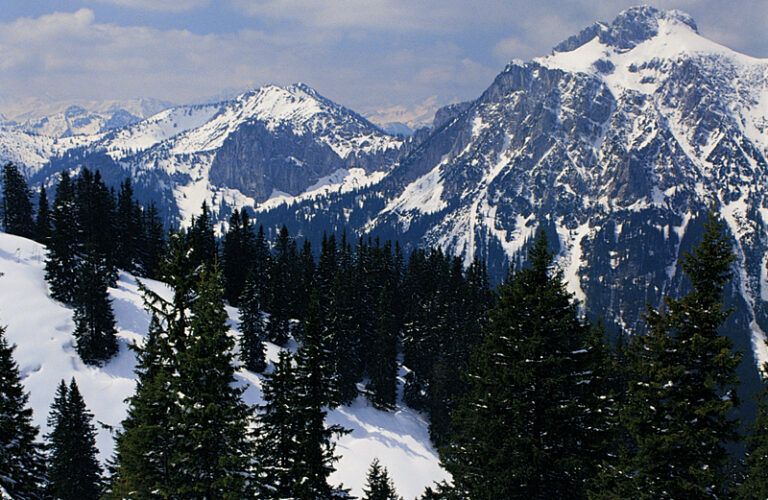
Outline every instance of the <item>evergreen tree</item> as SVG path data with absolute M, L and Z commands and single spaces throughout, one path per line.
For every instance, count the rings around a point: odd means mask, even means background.
M 262 311 L 261 287 L 253 273 L 247 280 L 239 301 L 240 306 L 239 310 L 240 328 L 241 337 L 240 339 L 241 359 L 246 369 L 259 373 L 264 371 L 267 365 L 264 341 L 266 340 L 266 326 Z
M 95 443 L 96 432 L 92 423 L 93 415 L 89 413 L 75 381 L 73 378 L 68 388 L 63 379 L 58 388 L 48 419 L 48 426 L 52 429 L 47 436 L 48 446 L 48 492 L 54 498 L 64 500 L 98 500 L 101 494 L 101 467 L 98 461 Z
M 142 231 L 138 250 L 139 272 L 143 275 L 152 278 L 158 278 L 160 271 L 160 266 L 165 249 L 165 243 L 164 227 L 158 213 L 157 208 L 154 204 L 150 204 L 146 210 L 142 211 L 141 225 Z
M 76 326 L 74 333 L 77 351 L 81 358 L 86 364 L 95 365 L 102 365 L 116 354 L 118 350 L 115 321 L 108 292 L 108 285 L 106 281 L 109 272 L 103 256 L 91 250 L 78 266 L 77 292 L 74 318 Z
M 310 295 L 307 317 L 304 321 L 304 338 L 297 357 L 300 362 L 297 375 L 310 385 L 308 397 L 312 398 L 311 403 L 320 406 L 335 406 L 338 399 L 336 392 L 337 387 L 333 359 L 333 351 L 331 345 L 332 337 L 320 314 L 319 295 L 317 291 L 313 290 Z
M 692 286 L 690 293 L 680 299 L 667 298 L 664 311 L 650 311 L 647 318 L 651 332 L 634 340 L 629 352 L 630 383 L 621 416 L 630 441 L 615 467 L 608 469 L 597 489 L 601 497 L 670 498 L 718 498 L 724 494 L 728 456 L 725 445 L 737 439 L 737 423 L 730 415 L 738 403 L 735 393 L 736 376 L 734 372 L 741 356 L 732 352 L 731 341 L 717 332 L 730 312 L 723 308 L 723 291 L 730 278 L 734 255 L 723 224 L 714 213 L 709 213 L 702 241 L 683 261 L 683 269 Z
M 56 191 L 52 214 L 52 233 L 45 261 L 45 277 L 49 285 L 51 297 L 67 305 L 73 305 L 75 301 L 77 274 L 77 256 L 78 240 L 76 226 L 73 222 L 77 219 L 74 202 L 74 190 L 68 172 L 63 170 Z
M 111 287 L 116 285 L 118 273 L 117 258 L 117 239 L 115 233 L 115 202 L 112 194 L 104 183 L 99 170 L 94 173 L 85 168 L 75 182 L 74 191 L 75 211 L 77 226 L 77 249 L 79 254 L 93 254 L 101 263 L 107 282 Z
M 768 498 L 768 384 L 763 380 L 763 388 L 759 395 L 757 416 L 746 439 L 747 448 L 746 453 L 746 476 L 738 491 L 738 497 L 747 500 L 758 500 Z M 764 366 L 764 372 L 768 366 Z
M 194 217 L 188 230 L 188 237 L 191 249 L 191 254 L 190 263 L 194 268 L 198 268 L 202 266 L 212 266 L 216 261 L 218 257 L 218 253 L 211 215 L 207 202 L 204 201 L 201 207 L 201 212 L 199 216 Z
M 35 234 L 32 213 L 32 206 L 30 192 L 25 180 L 18 168 L 12 163 L 8 163 L 4 166 L 2 179 L 3 185 L 3 224 L 5 232 L 27 238 L 34 238 Z
M 297 385 L 292 356 L 289 352 L 281 350 L 273 371 L 265 375 L 262 385 L 262 397 L 264 404 L 260 406 L 257 418 L 257 437 L 255 459 L 260 471 L 258 497 L 266 499 L 283 499 L 292 497 L 294 479 L 292 475 L 293 462 L 298 460 L 297 448 L 295 444 L 295 438 L 299 423 L 293 410 L 297 405 Z
M 179 380 L 180 372 L 179 363 L 190 344 L 190 314 L 195 302 L 195 289 L 198 278 L 197 268 L 192 267 L 189 241 L 183 234 L 173 233 L 169 239 L 169 252 L 162 258 L 160 277 L 174 289 L 173 299 L 168 301 L 141 285 L 146 307 L 153 313 L 146 343 L 139 350 L 137 369 L 137 386 L 135 394 L 128 401 L 128 413 L 116 442 L 116 454 L 110 494 L 110 498 L 150 498 L 156 496 L 174 497 L 177 493 L 174 489 L 180 464 L 175 459 L 182 448 L 181 442 L 188 438 L 182 434 L 167 431 L 179 425 L 181 409 L 186 407 L 180 400 Z
M 17 365 L 13 358 L 13 347 L 8 344 L 5 335 L 5 328 L 0 327 L 0 488 L 14 499 L 44 499 L 45 465 L 41 447 L 36 441 L 38 430 L 32 423 L 32 410 L 28 406 L 28 395 L 24 393 Z
M 380 293 L 377 311 L 378 318 L 373 338 L 369 346 L 371 355 L 368 365 L 369 382 L 367 386 L 367 396 L 376 408 L 384 410 L 394 410 L 396 403 L 398 366 L 397 361 L 397 344 L 398 332 L 393 308 L 394 300 L 393 290 L 383 289 Z
M 177 355 L 177 375 L 172 386 L 176 398 L 175 405 L 179 410 L 170 426 L 180 437 L 171 455 L 171 480 L 168 485 L 169 495 L 176 498 L 245 498 L 249 496 L 251 485 L 248 478 L 251 452 L 247 432 L 249 409 L 241 400 L 242 390 L 234 386 L 233 341 L 228 334 L 227 314 L 224 308 L 223 295 L 219 272 L 204 270 L 200 279 L 197 298 L 192 305 L 192 316 L 186 349 Z
M 338 426 L 326 427 L 324 422 L 326 414 L 322 407 L 323 391 L 321 368 L 317 362 L 317 351 L 310 349 L 301 349 L 296 367 L 290 354 L 282 350 L 273 372 L 267 375 L 262 386 L 264 403 L 260 408 L 258 419 L 258 434 L 256 460 L 260 470 L 259 498 L 277 499 L 290 498 L 310 500 L 321 498 L 348 498 L 347 492 L 340 487 L 333 487 L 327 483 L 328 476 L 334 471 L 333 463 L 338 459 L 334 454 L 333 436 L 346 432 Z
M 223 273 L 225 288 L 225 299 L 233 306 L 239 306 L 238 300 L 242 296 L 246 280 L 251 273 L 255 256 L 255 250 L 256 240 L 247 213 L 235 209 L 229 221 L 229 228 L 224 237 L 223 246 Z
M 268 338 L 277 345 L 284 346 L 289 338 L 291 313 L 295 310 L 297 266 L 296 243 L 290 236 L 287 229 L 284 225 L 280 231 L 275 244 L 275 255 L 271 260 L 269 309 Z
M 333 337 L 332 345 L 336 376 L 338 387 L 337 394 L 339 404 L 351 404 L 358 395 L 357 384 L 363 376 L 362 346 L 358 327 L 357 310 L 359 299 L 356 295 L 356 284 L 352 252 L 344 234 L 339 248 L 338 257 L 338 271 L 332 281 L 329 302 L 326 307 L 328 318 L 329 331 Z M 328 286 L 323 284 L 323 276 L 320 275 L 320 286 Z
M 51 224 L 50 208 L 45 187 L 41 186 L 39 191 L 38 200 L 38 207 L 35 225 L 35 233 L 37 241 L 46 245 L 50 243 L 52 229 Z
M 115 223 L 116 245 L 116 263 L 118 267 L 134 274 L 138 267 L 138 258 L 141 235 L 141 210 L 137 207 L 134 197 L 133 185 L 128 177 L 121 185 L 118 193 Z
M 381 466 L 378 459 L 374 459 L 368 471 L 366 485 L 363 500 L 403 500 L 397 493 L 393 482 L 386 468 Z
M 540 231 L 529 257 L 529 266 L 511 276 L 501 288 L 498 305 L 492 310 L 488 332 L 470 371 L 471 390 L 456 411 L 454 440 L 443 451 L 444 466 L 452 473 L 457 491 L 473 499 L 520 498 L 580 498 L 585 496 L 584 476 L 589 461 L 581 447 L 587 432 L 582 423 L 582 404 L 579 383 L 584 378 L 582 356 L 585 351 L 590 330 L 578 316 L 576 305 L 565 289 L 561 272 L 550 269 L 552 258 L 544 231 Z
M 122 424 L 122 431 L 117 435 L 114 461 L 115 465 L 111 479 L 109 498 L 150 498 L 165 489 L 170 480 L 171 454 L 178 437 L 175 433 L 169 432 L 171 415 L 175 408 L 171 385 L 174 374 L 172 340 L 167 337 L 169 332 L 157 315 L 153 315 L 144 347 L 134 347 L 138 350 L 137 385 L 134 395 L 128 400 L 128 413 Z

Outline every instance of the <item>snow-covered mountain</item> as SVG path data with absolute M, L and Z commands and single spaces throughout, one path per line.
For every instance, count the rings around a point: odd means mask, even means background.
M 74 169 L 82 165 L 100 169 L 107 179 L 117 180 L 128 175 L 134 176 L 141 197 L 157 200 L 167 216 L 187 222 L 206 200 L 220 220 L 225 220 L 232 208 L 259 204 L 271 198 L 284 201 L 300 195 L 310 196 L 329 191 L 344 191 L 374 183 L 391 169 L 400 154 L 404 141 L 384 132 L 361 116 L 325 98 L 304 83 L 286 87 L 268 86 L 243 94 L 232 100 L 211 104 L 172 107 L 139 122 L 101 133 L 64 140 L 9 129 L 7 133 L 0 132 L 0 160 L 9 159 L 23 163 L 35 183 L 47 181 L 63 169 Z M 3 156 L 3 149 L 20 152 Z
M 64 102 L 50 102 L 44 99 L 29 99 L 11 103 L 0 103 L 0 108 L 3 112 L 3 125 L 34 134 L 58 138 L 79 135 L 92 135 L 131 125 L 173 106 L 171 103 L 155 99 L 141 98 L 143 99 L 96 101 Z
M 59 380 L 75 378 L 97 423 L 97 444 L 102 461 L 106 462 L 112 454 L 114 433 L 125 416 L 125 399 L 135 391 L 135 353 L 127 347 L 133 342 L 142 343 L 148 329 L 149 316 L 145 309 L 134 277 L 122 272 L 117 287 L 109 290 L 117 322 L 120 349 L 118 355 L 99 369 L 82 364 L 74 348 L 72 333 L 75 329 L 71 311 L 48 297 L 43 268 L 44 247 L 28 240 L 0 232 L 0 323 L 7 326 L 6 336 L 11 344 L 17 344 L 14 356 L 19 365 L 24 387 L 30 394 L 30 404 L 34 412 L 34 421 L 45 434 L 47 430 L 46 419 Z M 373 459 L 377 458 L 390 470 L 399 492 L 409 499 L 421 494 L 426 486 L 450 476 L 441 468 L 435 451 L 430 444 L 427 423 L 418 413 L 400 405 L 394 412 L 382 412 L 371 407 L 361 398 L 351 406 L 338 408 L 328 414 L 328 424 L 337 424 L 353 431 L 338 440 L 337 453 L 342 456 L 331 480 L 351 488 L 354 495 L 361 496 L 367 469 Z M 237 373 L 238 384 L 246 388 L 244 398 L 249 405 L 261 404 L 261 377 L 245 369 Z M 151 289 L 169 298 L 171 290 L 162 283 L 149 280 L 141 281 Z M 231 317 L 232 335 L 237 336 L 236 309 L 228 308 Z M 280 348 L 267 344 L 269 360 L 276 360 Z
M 681 12 L 639 7 L 622 12 L 613 22 L 595 24 L 557 46 L 551 55 L 526 62 L 512 61 L 478 99 L 438 111 L 432 133 L 377 185 L 348 195 L 338 195 L 260 214 L 268 225 L 287 220 L 304 234 L 317 236 L 316 228 L 350 226 L 358 231 L 398 238 L 413 245 L 437 245 L 469 261 L 477 256 L 488 258 L 498 277 L 503 274 L 503 264 L 517 261 L 540 223 L 550 232 L 571 290 L 586 304 L 587 312 L 633 331 L 642 331 L 645 304 L 658 305 L 664 293 L 674 293 L 684 287 L 678 259 L 699 237 L 703 213 L 712 205 L 723 215 L 733 236 L 739 262 L 731 300 L 737 309 L 728 328 L 737 348 L 747 353 L 741 380 L 756 381 L 755 361 L 766 361 L 768 230 L 768 61 L 739 54 L 700 35 L 692 18 Z

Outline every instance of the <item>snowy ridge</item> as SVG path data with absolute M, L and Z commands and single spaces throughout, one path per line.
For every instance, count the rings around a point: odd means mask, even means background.
M 9 342 L 16 345 L 15 358 L 19 365 L 24 386 L 29 393 L 35 422 L 45 433 L 47 415 L 59 380 L 75 378 L 90 410 L 94 413 L 98 431 L 97 444 L 102 462 L 112 454 L 114 429 L 118 429 L 126 411 L 124 400 L 133 393 L 135 386 L 134 376 L 135 354 L 127 348 L 131 342 L 142 342 L 149 324 L 149 317 L 144 309 L 135 278 L 125 273 L 121 273 L 118 286 L 110 291 L 118 327 L 120 348 L 119 354 L 102 368 L 88 367 L 81 362 L 74 349 L 72 334 L 74 327 L 71 310 L 48 298 L 43 268 L 44 247 L 28 240 L 0 232 L 0 323 L 6 325 Z M 365 473 L 371 461 L 377 457 L 390 470 L 399 492 L 407 498 L 415 497 L 434 481 L 448 478 L 447 473 L 440 468 L 437 456 L 429 441 L 427 422 L 415 412 L 400 405 L 395 412 L 382 412 L 371 407 L 361 398 L 349 407 L 341 407 L 329 413 L 328 422 L 350 428 L 353 432 L 339 439 L 337 451 L 342 457 L 331 480 L 352 488 L 353 495 L 361 495 L 365 480 Z M 261 404 L 261 377 L 242 369 L 237 375 L 239 383 L 246 387 L 244 398 L 249 405 Z M 151 289 L 168 298 L 172 291 L 162 283 L 149 280 L 141 280 Z M 227 308 L 231 318 L 232 334 L 236 336 L 236 309 Z M 268 343 L 268 358 L 276 361 L 279 348 Z
M 613 21 L 597 23 L 557 46 L 552 54 L 528 62 L 512 61 L 477 99 L 443 113 L 438 126 L 379 183 L 351 197 L 295 207 L 295 225 L 307 232 L 342 213 L 351 213 L 359 232 L 396 237 L 409 246 L 440 246 L 447 253 L 463 257 L 465 264 L 477 256 L 487 260 L 497 280 L 503 277 L 508 264 L 518 264 L 538 226 L 548 232 L 570 290 L 584 304 L 586 313 L 632 332 L 643 332 L 646 306 L 662 304 L 664 294 L 675 295 L 686 288 L 679 260 L 700 237 L 703 217 L 714 203 L 735 240 L 739 261 L 730 300 L 740 304 L 728 332 L 737 349 L 754 354 L 742 374 L 745 384 L 757 383 L 755 366 L 768 360 L 764 339 L 768 328 L 768 273 L 765 266 L 768 244 L 768 60 L 743 55 L 703 37 L 689 14 L 638 6 L 620 13 Z M 358 200 L 378 200 L 367 207 Z
M 327 99 L 304 83 L 283 87 L 269 85 L 218 103 L 171 107 L 145 119 L 110 131 L 59 139 L 30 133 L 13 126 L 0 129 L 0 161 L 13 161 L 20 164 L 32 178 L 33 183 L 48 183 L 62 170 L 94 165 L 113 178 L 132 176 L 140 192 L 149 198 L 167 200 L 172 203 L 160 207 L 172 219 L 187 225 L 204 200 L 211 206 L 214 216 L 224 222 L 232 208 L 254 207 L 270 198 L 273 193 L 282 194 L 281 202 L 307 193 L 307 198 L 329 192 L 343 192 L 375 183 L 393 166 L 404 143 L 402 139 L 387 134 L 358 114 Z

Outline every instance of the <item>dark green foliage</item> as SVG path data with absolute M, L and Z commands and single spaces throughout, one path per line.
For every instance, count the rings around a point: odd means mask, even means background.
M 48 426 L 52 429 L 46 437 L 48 444 L 48 492 L 54 498 L 64 500 L 97 500 L 101 494 L 101 467 L 98 461 L 95 443 L 96 432 L 92 423 L 93 415 L 89 413 L 75 381 L 73 378 L 68 388 L 63 379 L 58 388 L 48 419 Z
M 240 328 L 241 337 L 240 341 L 241 359 L 246 369 L 256 372 L 263 372 L 266 367 L 266 358 L 264 342 L 266 338 L 266 326 L 262 311 L 262 304 L 261 287 L 253 272 L 246 282 L 239 301 L 240 306 L 239 310 Z
M 38 242 L 48 245 L 50 242 L 52 228 L 51 225 L 51 220 L 50 209 L 46 190 L 44 186 L 41 186 L 39 191 L 37 209 L 37 213 L 35 223 L 35 237 Z
M 136 394 L 130 399 L 128 416 L 117 442 L 116 469 L 113 475 L 112 496 L 191 498 L 246 498 L 251 495 L 250 470 L 250 446 L 247 436 L 248 409 L 241 401 L 241 389 L 234 387 L 233 341 L 228 334 L 219 273 L 191 267 L 188 240 L 180 235 L 171 237 L 171 250 L 163 267 L 163 278 L 175 288 L 174 301 L 168 302 L 144 289 L 147 306 L 155 314 L 146 346 L 141 352 L 138 370 L 139 381 Z
M 115 251 L 116 255 L 116 265 L 120 268 L 129 272 L 136 273 L 140 268 L 139 257 L 143 234 L 143 216 L 141 207 L 134 199 L 133 187 L 129 177 L 120 186 L 117 198 L 116 207 L 115 226 L 114 233 L 116 237 Z
M 75 218 L 77 230 L 77 248 L 80 255 L 87 254 L 96 256 L 103 266 L 108 284 L 112 286 L 116 285 L 118 264 L 117 257 L 117 244 L 115 218 L 115 201 L 111 192 L 104 183 L 99 170 L 94 173 L 85 168 L 76 179 L 74 185 Z
M 751 500 L 760 500 L 768 498 L 768 384 L 764 383 L 764 387 L 759 395 L 757 416 L 746 439 L 747 446 L 746 461 L 746 476 L 738 491 L 739 498 Z M 768 366 L 764 366 L 764 372 Z
M 2 182 L 3 186 L 3 227 L 7 233 L 29 238 L 35 238 L 31 198 L 29 189 L 24 178 L 18 168 L 12 163 L 7 163 L 3 168 Z
M 141 275 L 152 278 L 158 278 L 160 271 L 160 266 L 164 252 L 166 251 L 165 232 L 163 224 L 159 217 L 157 209 L 154 204 L 150 204 L 146 210 L 142 210 L 141 219 L 141 238 L 138 244 L 138 253 L 136 257 L 138 264 L 138 271 Z
M 76 224 L 76 213 L 74 197 L 74 189 L 68 172 L 62 171 L 57 188 L 52 213 L 52 234 L 46 257 L 45 266 L 46 280 L 49 284 L 51 296 L 67 305 L 73 305 L 75 302 L 77 274 L 77 250 L 79 246 L 78 234 Z
M 334 454 L 333 437 L 345 431 L 335 425 L 327 429 L 324 422 L 326 413 L 322 407 L 322 400 L 325 396 L 321 370 L 316 357 L 318 353 L 314 348 L 300 350 L 298 362 L 294 367 L 292 356 L 283 350 L 273 372 L 267 375 L 262 386 L 264 403 L 258 414 L 258 435 L 256 461 L 260 470 L 259 498 L 295 498 L 308 500 L 322 498 L 347 498 L 346 491 L 328 485 L 327 478 L 334 471 L 333 463 L 338 459 Z
M 420 500 L 467 500 L 467 497 L 460 494 L 456 491 L 456 489 L 444 482 L 434 484 L 434 487 L 427 487 L 424 493 L 420 498 Z
M 181 436 L 168 431 L 177 417 L 176 396 L 174 389 L 177 357 L 175 353 L 186 349 L 189 320 L 188 313 L 193 300 L 196 275 L 190 264 L 188 241 L 180 234 L 172 234 L 169 243 L 169 250 L 160 266 L 162 279 L 174 289 L 174 297 L 170 303 L 143 287 L 145 303 L 153 315 L 146 341 L 142 347 L 138 347 L 137 380 L 136 392 L 128 401 L 127 417 L 122 424 L 123 429 L 116 439 L 115 468 L 112 474 L 110 498 L 150 498 L 157 492 L 169 493 L 167 487 L 173 477 L 172 456 Z
M 102 365 L 116 354 L 118 350 L 115 321 L 108 292 L 108 285 L 107 281 L 110 271 L 102 255 L 94 251 L 90 251 L 78 265 L 76 303 L 74 317 L 76 327 L 74 333 L 77 351 L 82 360 L 87 364 L 94 365 Z
M 472 499 L 523 498 L 579 498 L 585 496 L 585 482 L 588 478 L 590 460 L 581 446 L 589 433 L 583 422 L 585 364 L 590 328 L 579 319 L 575 303 L 565 289 L 561 272 L 551 269 L 552 259 L 544 232 L 540 232 L 529 256 L 529 267 L 513 274 L 500 289 L 499 304 L 492 310 L 487 335 L 470 370 L 471 390 L 455 412 L 455 436 L 443 454 L 444 465 L 452 473 L 457 490 Z
M 9 345 L 5 337 L 5 329 L 0 326 L 0 487 L 14 499 L 42 499 L 45 479 L 45 467 L 41 447 L 36 441 L 38 430 L 32 423 L 32 410 L 28 406 L 28 395 L 24 393 L 20 378 L 18 366 L 13 358 L 13 347 Z
M 165 336 L 166 332 L 157 316 L 153 316 L 145 344 L 139 351 L 137 369 L 137 387 L 135 393 L 128 401 L 128 412 L 116 440 L 115 457 L 115 467 L 112 473 L 109 498 L 121 499 L 130 497 L 149 498 L 170 480 L 170 457 L 178 436 L 168 431 L 174 402 L 171 387 L 173 373 L 171 343 Z
M 269 273 L 269 305 L 268 338 L 273 342 L 281 346 L 285 345 L 290 335 L 290 320 L 296 309 L 296 293 L 299 274 L 298 259 L 295 240 L 290 237 L 287 228 L 283 225 L 276 241 Z
M 381 466 L 378 459 L 374 459 L 368 471 L 366 485 L 363 500 L 403 500 L 397 493 L 393 482 L 386 468 Z
M 293 478 L 291 474 L 297 455 L 297 449 L 294 442 L 297 427 L 296 416 L 293 410 L 297 405 L 297 396 L 295 369 L 291 355 L 286 351 L 280 351 L 279 358 L 272 372 L 265 375 L 262 385 L 262 397 L 264 404 L 260 407 L 257 419 L 258 431 L 255 460 L 259 467 L 259 497 L 268 499 L 290 498 L 293 490 Z
M 204 201 L 201 207 L 201 212 L 199 216 L 193 218 L 187 233 L 191 250 L 190 264 L 195 268 L 205 266 L 211 266 L 216 262 L 218 253 L 211 215 L 206 201 Z
M 201 275 L 196 299 L 192 305 L 192 315 L 186 348 L 175 357 L 177 375 L 172 386 L 176 399 L 174 403 L 178 411 L 172 415 L 171 430 L 183 438 L 178 440 L 171 454 L 172 475 L 167 486 L 171 498 L 226 498 L 237 499 L 249 497 L 250 485 L 248 480 L 250 445 L 247 436 L 249 409 L 241 400 L 242 389 L 235 387 L 232 347 L 234 342 L 228 334 L 227 315 L 224 309 L 223 294 L 219 272 L 205 270 Z
M 394 289 L 383 289 L 380 294 L 376 311 L 378 317 L 372 339 L 368 345 L 369 351 L 372 355 L 369 359 L 367 370 L 369 377 L 369 382 L 366 388 L 368 398 L 376 408 L 384 410 L 393 410 L 396 404 L 397 384 L 397 373 L 398 369 L 397 356 L 398 327 L 394 309 Z
M 413 407 L 427 412 L 430 417 L 430 435 L 438 446 L 445 445 L 452 432 L 451 414 L 457 402 L 468 390 L 464 375 L 467 371 L 471 353 L 480 343 L 486 316 L 493 299 L 489 286 L 484 264 L 477 260 L 464 272 L 460 260 L 451 258 L 438 251 L 427 252 L 418 250 L 411 255 L 402 286 L 404 298 L 403 343 L 404 363 L 411 371 L 407 374 L 404 394 L 406 402 Z
M 256 248 L 256 240 L 251 223 L 246 211 L 240 212 L 237 208 L 229 219 L 229 228 L 223 239 L 223 272 L 225 287 L 225 299 L 233 306 L 238 306 L 245 286 L 246 280 L 251 274 L 254 263 Z
M 335 406 L 338 399 L 336 392 L 337 385 L 332 346 L 332 334 L 324 323 L 321 315 L 318 291 L 313 290 L 310 295 L 307 317 L 304 322 L 304 338 L 297 357 L 301 362 L 299 368 L 299 376 L 304 377 L 305 383 L 312 385 L 308 389 L 313 399 L 312 403 L 321 406 Z
M 710 214 L 701 244 L 683 260 L 683 269 L 693 289 L 681 299 L 668 298 L 663 311 L 649 311 L 648 318 L 650 332 L 645 336 L 636 338 L 629 349 L 629 384 L 621 418 L 629 438 L 629 443 L 616 466 L 607 471 L 596 489 L 599 497 L 667 498 L 719 498 L 724 494 L 728 462 L 727 444 L 737 440 L 737 424 L 731 413 L 738 403 L 735 395 L 736 371 L 740 356 L 732 352 L 730 340 L 717 332 L 729 313 L 722 305 L 723 290 L 730 279 L 734 255 L 723 225 L 714 214 Z

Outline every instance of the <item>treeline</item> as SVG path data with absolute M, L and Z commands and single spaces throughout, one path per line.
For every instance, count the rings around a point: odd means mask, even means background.
M 609 343 L 600 325 L 586 322 L 555 265 L 544 231 L 537 234 L 524 267 L 513 270 L 497 291 L 490 291 L 483 262 L 468 265 L 437 250 L 417 250 L 406 256 L 396 243 L 328 234 L 316 248 L 291 236 L 284 226 L 274 236 L 252 223 L 246 212 L 234 211 L 225 234 L 217 240 L 207 205 L 186 230 L 169 233 L 154 275 L 175 289 L 170 302 L 143 288 L 152 319 L 146 342 L 138 347 L 137 388 L 116 441 L 116 452 L 105 480 L 98 469 L 96 489 L 109 498 L 349 498 L 347 490 L 328 481 L 336 460 L 334 440 L 346 430 L 324 425 L 327 410 L 363 396 L 381 410 L 395 409 L 399 376 L 403 378 L 403 401 L 429 415 L 431 435 L 454 482 L 427 489 L 423 499 L 576 498 L 768 498 L 768 390 L 764 391 L 744 462 L 736 462 L 727 450 L 739 441 L 735 369 L 741 357 L 719 331 L 730 311 L 723 307 L 723 292 L 731 279 L 734 254 L 723 224 L 711 213 L 700 244 L 681 264 L 691 290 L 647 312 L 648 334 Z M 15 385 L 1 390 L 13 396 L 14 443 L 25 443 L 9 463 L 0 455 L 0 485 L 10 492 L 24 481 L 41 489 L 26 497 L 37 498 L 50 488 L 57 455 L 38 449 L 17 375 Z M 240 367 L 263 373 L 263 405 L 248 409 L 233 376 Z M 366 498 L 398 498 L 385 470 L 375 463 L 371 467 Z M 239 361 L 226 322 L 225 301 L 240 312 Z M 78 392 L 72 384 L 60 386 L 53 412 L 68 405 L 87 415 L 82 404 L 62 403 Z M 264 355 L 266 341 L 288 347 L 270 367 Z M 89 418 L 81 418 L 79 438 L 74 450 L 89 447 Z M 98 275 L 110 275 L 104 252 L 89 250 L 99 257 Z M 15 373 L 9 347 L 5 345 L 7 373 Z M 61 488 L 83 487 L 75 474 Z M 25 471 L 2 469 L 23 459 Z M 89 251 L 80 250 L 73 259 L 87 263 Z
M 33 211 L 32 196 L 25 180 L 15 165 L 7 163 L 3 169 L 3 220 L 5 232 L 33 239 L 47 246 L 45 273 L 52 298 L 74 308 L 76 350 L 83 361 L 93 365 L 100 365 L 112 357 L 118 350 L 114 317 L 107 291 L 108 287 L 116 285 L 119 268 L 143 276 L 155 276 L 164 251 L 165 241 L 164 228 L 154 204 L 144 208 L 135 200 L 130 179 L 125 180 L 116 192 L 106 186 L 99 173 L 85 169 L 73 180 L 66 170 L 60 174 L 52 206 L 49 205 L 46 188 L 41 186 L 37 199 L 37 211 Z
M 349 431 L 336 426 L 325 427 L 326 408 L 334 388 L 328 382 L 326 337 L 315 325 L 318 309 L 316 298 L 309 304 L 307 318 L 303 323 L 303 342 L 294 355 L 285 349 L 262 383 L 263 404 L 251 409 L 242 400 L 243 389 L 235 385 L 234 339 L 230 337 L 223 297 L 224 287 L 217 266 L 191 265 L 195 254 L 187 238 L 175 233 L 169 240 L 169 250 L 161 266 L 160 277 L 175 289 L 170 301 L 142 287 L 146 304 L 152 315 L 147 341 L 138 347 L 137 389 L 128 402 L 128 413 L 116 437 L 115 453 L 106 475 L 96 459 L 93 422 L 74 381 L 67 386 L 62 380 L 52 407 L 45 447 L 38 443 L 12 351 L 0 330 L 0 368 L 6 376 L 0 378 L 0 392 L 5 398 L 0 421 L 0 444 L 10 453 L 0 455 L 0 485 L 13 498 L 93 499 L 98 498 L 293 498 L 310 499 L 351 498 L 344 486 L 327 482 L 336 461 L 334 437 Z M 385 469 L 374 461 L 369 472 L 365 499 L 399 498 Z

